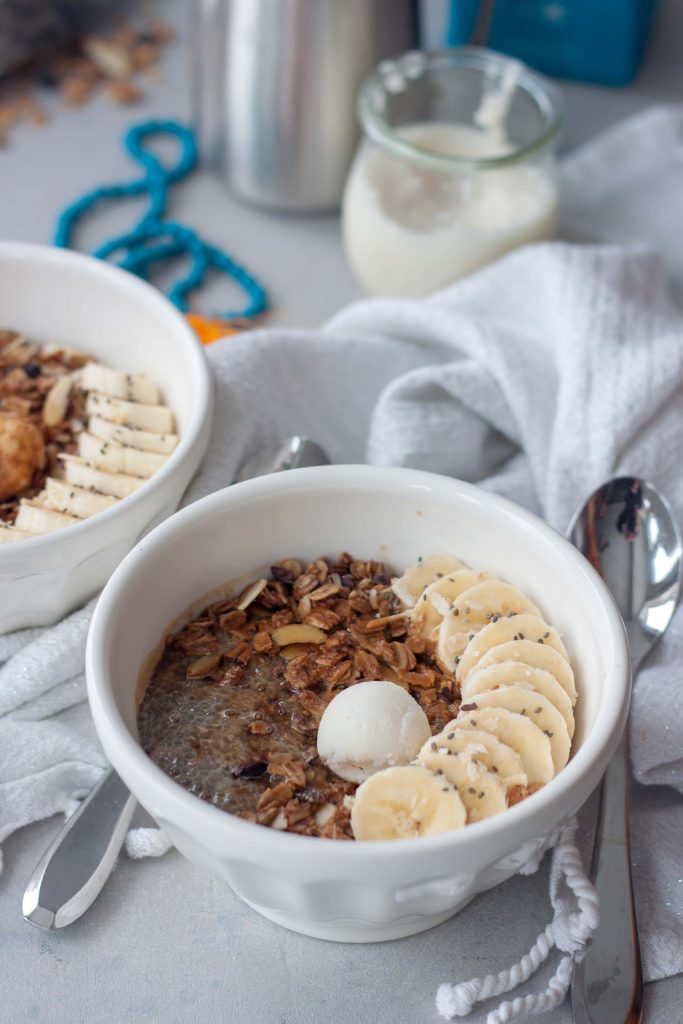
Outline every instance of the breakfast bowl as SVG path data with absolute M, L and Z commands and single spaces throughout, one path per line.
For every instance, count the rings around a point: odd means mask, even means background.
M 359 942 L 392 939 L 422 931 L 449 918 L 475 895 L 511 877 L 540 850 L 551 832 L 575 813 L 597 785 L 616 746 L 627 716 L 630 683 L 625 632 L 611 595 L 590 565 L 566 540 L 532 514 L 506 500 L 460 481 L 407 469 L 360 466 L 328 466 L 287 472 L 235 485 L 184 508 L 142 539 L 118 567 L 101 595 L 92 620 L 86 656 L 89 701 L 100 740 L 113 767 L 182 854 L 229 884 L 238 896 L 271 921 L 316 938 Z M 213 600 L 235 592 L 283 558 L 306 560 L 335 556 L 342 549 L 358 558 L 383 560 L 396 574 L 434 552 L 448 552 L 522 589 L 560 631 L 575 670 L 579 695 L 571 759 L 552 781 L 505 812 L 451 832 L 402 840 L 348 841 L 292 834 L 244 820 L 191 793 L 159 768 L 142 748 L 138 736 L 138 705 L 169 632 L 189 622 Z
M 212 400 L 211 379 L 202 348 L 183 316 L 155 288 L 126 272 L 88 256 L 50 247 L 4 242 L 0 244 L 0 325 L 39 343 L 77 350 L 93 361 L 126 375 L 142 374 L 157 386 L 174 419 L 179 442 L 162 466 L 139 487 L 103 511 L 63 528 L 0 545 L 0 634 L 18 628 L 51 624 L 84 602 L 102 587 L 118 563 L 145 532 L 171 514 L 203 457 L 209 438 Z

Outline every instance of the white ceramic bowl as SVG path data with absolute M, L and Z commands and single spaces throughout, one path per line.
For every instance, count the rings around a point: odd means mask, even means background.
M 203 456 L 209 437 L 212 402 L 211 378 L 202 348 L 185 319 L 159 291 L 126 272 L 88 256 L 46 246 L 0 243 L 0 327 L 12 327 L 39 341 L 71 346 L 114 368 L 146 374 L 162 388 L 166 401 L 175 413 L 181 440 L 164 467 L 137 491 L 109 509 L 79 524 L 38 538 L 0 546 L 0 633 L 27 626 L 45 625 L 56 621 L 98 591 L 140 536 L 172 513 Z
M 335 466 L 291 471 L 235 485 L 182 510 L 142 540 L 118 568 L 102 594 L 92 621 L 86 657 L 89 696 L 96 727 L 108 758 L 136 796 L 186 857 L 224 879 L 244 900 L 273 921 L 311 936 L 348 941 L 375 941 L 409 935 L 443 921 L 476 894 L 510 877 L 530 858 L 553 828 L 575 813 L 596 786 L 617 743 L 625 721 L 629 691 L 627 650 L 622 621 L 604 584 L 583 557 L 550 527 L 516 505 L 464 483 L 412 470 L 357 466 Z M 136 739 L 136 687 L 141 667 L 175 620 L 185 621 L 208 602 L 202 598 L 232 578 L 240 585 L 286 556 L 308 559 L 342 550 L 363 558 L 380 558 L 399 571 L 427 554 L 448 551 L 521 587 L 562 633 L 577 673 L 580 694 L 572 760 L 546 788 L 500 815 L 457 831 L 426 839 L 356 843 L 297 836 L 251 824 L 211 806 L 171 781 L 143 752 Z

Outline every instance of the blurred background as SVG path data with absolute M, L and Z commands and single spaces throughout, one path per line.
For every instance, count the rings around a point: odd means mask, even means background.
M 113 0 L 0 0 L 0 234 L 3 238 L 44 242 L 52 240 L 57 216 L 71 201 L 99 184 L 131 180 L 138 172 L 120 145 L 130 125 L 153 118 L 174 118 L 195 128 L 200 150 L 199 170 L 174 188 L 171 214 L 231 255 L 266 286 L 270 321 L 314 325 L 362 292 L 344 253 L 338 213 L 343 185 L 361 134 L 355 108 L 360 85 L 374 65 L 416 48 L 439 49 L 474 42 L 521 60 L 556 83 L 564 113 L 558 152 L 566 153 L 624 117 L 655 104 L 682 100 L 683 5 L 674 0 L 542 0 L 483 2 L 469 0 L 351 0 L 343 5 L 327 0 L 212 0 L 140 2 Z M 108 205 L 78 225 L 77 246 L 87 251 L 136 220 L 145 209 L 145 199 L 129 199 L 130 206 Z M 235 281 L 211 272 L 192 304 L 205 314 L 241 306 Z M 176 265 L 156 267 L 154 279 L 163 288 L 178 274 Z M 167 160 L 175 150 L 173 141 L 163 139 L 149 145 Z M 647 234 L 647 216 L 637 231 Z

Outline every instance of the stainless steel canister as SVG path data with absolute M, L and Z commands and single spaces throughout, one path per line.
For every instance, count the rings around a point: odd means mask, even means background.
M 361 80 L 382 59 L 399 54 L 416 44 L 415 0 L 195 0 L 193 62 L 195 119 L 203 158 L 239 196 L 256 204 L 293 212 L 337 208 L 357 140 L 356 99 Z

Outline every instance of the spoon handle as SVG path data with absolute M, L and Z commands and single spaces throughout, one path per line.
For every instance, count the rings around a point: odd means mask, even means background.
M 601 789 L 600 808 L 591 873 L 591 877 L 600 899 L 600 924 L 583 959 L 574 969 L 571 992 L 571 1001 L 574 1024 L 641 1024 L 643 1009 L 643 982 L 631 874 L 631 865 L 628 826 L 628 792 L 629 770 L 627 728 L 604 776 Z
M 52 930 L 64 927 L 79 918 L 98 896 L 110 874 L 119 852 L 136 805 L 135 799 L 115 772 L 111 769 L 92 790 L 59 832 L 37 866 L 24 893 L 22 911 L 26 920 L 41 927 Z

